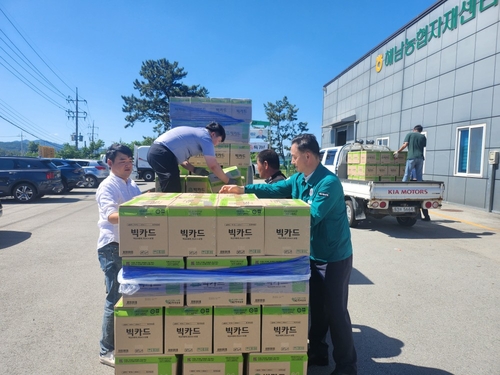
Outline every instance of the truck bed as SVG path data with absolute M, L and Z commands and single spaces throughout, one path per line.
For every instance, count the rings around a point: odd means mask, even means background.
M 444 186 L 444 182 L 432 181 L 388 182 L 370 181 L 364 181 L 341 179 L 342 187 L 343 185 L 344 195 L 369 200 L 375 199 L 380 200 L 388 200 L 392 201 L 399 200 L 418 200 L 443 199 Z

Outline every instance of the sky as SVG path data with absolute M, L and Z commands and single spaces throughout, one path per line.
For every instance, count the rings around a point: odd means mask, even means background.
M 177 62 L 188 73 L 182 83 L 188 85 L 200 85 L 207 88 L 211 98 L 244 98 L 252 100 L 252 120 L 267 121 L 263 104 L 280 100 L 285 96 L 298 108 L 298 121 L 307 122 L 310 132 L 321 138 L 323 86 L 395 32 L 434 4 L 436 0 L 401 1 L 337 0 L 196 0 L 184 1 L 162 0 L 42 0 L 0 0 L 0 143 L 24 139 L 35 141 L 44 140 L 60 144 L 69 143 L 75 145 L 70 136 L 76 131 L 76 118 L 67 116 L 76 112 L 76 93 L 78 89 L 78 132 L 84 137 L 79 147 L 89 143 L 93 132 L 94 140 L 102 139 L 107 147 L 114 142 L 142 141 L 143 136 L 156 137 L 151 122 L 138 122 L 131 128 L 124 128 L 126 123 L 122 96 L 140 95 L 133 87 L 134 80 L 142 78 L 139 73 L 143 61 L 165 59 Z

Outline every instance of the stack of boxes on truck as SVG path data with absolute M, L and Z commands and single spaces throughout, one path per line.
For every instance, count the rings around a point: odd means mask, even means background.
M 175 97 L 170 99 L 170 112 L 172 127 L 183 126 L 205 127 L 211 121 L 219 122 L 226 130 L 226 140 L 215 148 L 217 162 L 224 168 L 233 167 L 233 169 L 225 170 L 225 174 L 231 174 L 231 178 L 244 179 L 247 175 L 250 164 L 250 154 L 249 133 L 252 114 L 251 99 L 235 99 L 217 98 Z M 183 192 L 204 193 L 217 193 L 222 185 L 218 179 L 213 175 L 209 177 L 189 175 L 188 171 L 181 167 L 181 174 L 184 188 Z M 190 158 L 189 162 L 196 167 L 207 168 L 204 156 L 200 154 Z M 235 166 L 239 171 L 237 175 L 232 175 L 230 171 L 234 171 Z
M 307 374 L 308 292 L 310 231 L 310 207 L 301 200 L 283 199 L 259 199 L 254 195 L 230 195 L 181 193 L 146 193 L 120 206 L 119 212 L 120 254 L 123 258 L 123 268 L 120 280 L 123 297 L 115 307 L 115 374 L 137 374 L 174 375 L 182 371 L 183 375 L 208 374 Z
M 407 152 L 400 152 L 398 158 L 394 158 L 393 153 L 394 152 L 388 151 L 362 150 L 360 151 L 350 151 L 347 155 L 347 169 L 348 179 L 352 180 L 375 181 L 401 181 L 404 175 Z

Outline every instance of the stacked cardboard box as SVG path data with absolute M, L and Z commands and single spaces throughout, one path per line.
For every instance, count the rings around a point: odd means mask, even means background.
M 289 277 L 304 259 L 308 270 L 310 212 L 308 205 L 299 200 L 260 200 L 254 195 L 226 195 L 189 193 L 177 194 L 147 193 L 120 206 L 120 248 L 125 250 L 123 260 L 124 269 L 141 270 L 141 275 L 155 275 L 146 282 L 138 275 L 136 293 L 124 295 L 115 308 L 115 334 L 116 374 L 147 373 L 169 375 L 181 370 L 183 374 L 208 373 L 256 374 L 268 371 L 283 374 L 307 374 L 308 280 L 274 280 L 273 275 Z M 136 228 L 142 228 L 152 239 L 137 238 L 141 231 Z M 161 275 L 171 279 L 168 283 L 161 280 Z M 164 237 L 157 239 L 160 228 Z M 256 280 L 254 274 L 264 275 Z
M 215 154 L 217 161 L 222 167 L 235 166 L 239 168 L 243 177 L 248 178 L 249 169 L 251 165 L 249 137 L 250 125 L 252 118 L 252 102 L 248 99 L 243 99 L 184 97 L 175 97 L 170 99 L 170 115 L 173 127 L 181 126 L 204 127 L 211 121 L 219 122 L 224 128 L 226 132 L 226 140 L 215 148 Z M 211 192 L 200 190 L 200 179 L 187 179 L 185 192 Z M 195 166 L 207 168 L 204 156 L 200 154 L 190 157 L 189 162 Z M 191 187 L 189 183 L 193 183 L 197 183 Z M 211 189 L 215 193 L 219 190 Z M 182 174 L 188 175 L 188 172 Z
M 361 150 L 363 151 L 352 151 L 348 152 L 347 160 L 348 164 L 347 169 L 348 179 L 354 180 L 375 181 L 395 181 L 404 175 L 404 166 L 406 163 L 406 152 L 401 152 L 396 160 L 391 151 Z

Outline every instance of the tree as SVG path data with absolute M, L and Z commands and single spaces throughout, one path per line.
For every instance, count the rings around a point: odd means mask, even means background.
M 59 150 L 56 154 L 57 157 L 66 159 L 79 158 L 84 158 L 83 153 L 82 155 L 82 150 L 76 150 L 76 147 L 73 145 L 68 144 L 70 143 L 64 143 L 62 149 Z
M 27 150 L 24 154 L 24 156 L 34 157 L 38 157 L 38 150 L 39 144 L 38 142 L 30 141 L 28 144 Z
M 270 123 L 270 128 L 268 134 L 268 140 L 271 146 L 285 163 L 285 151 L 290 151 L 290 143 L 293 138 L 308 131 L 307 122 L 297 122 L 297 113 L 299 109 L 294 105 L 289 102 L 287 96 L 284 96 L 282 100 L 279 100 L 274 104 L 270 102 L 264 105 L 266 115 Z
M 178 66 L 178 62 L 171 63 L 165 59 L 158 60 L 148 60 L 143 63 L 139 74 L 145 79 L 140 81 L 136 79 L 133 84 L 135 89 L 139 91 L 140 97 L 133 96 L 121 96 L 125 103 L 123 104 L 122 111 L 129 114 L 124 118 L 127 122 L 125 128 L 134 126 L 137 121 L 154 123 L 153 131 L 159 135 L 170 129 L 171 125 L 169 113 L 169 102 L 171 97 L 205 97 L 209 94 L 207 89 L 198 85 L 187 86 L 180 81 L 188 75 L 183 68 Z

